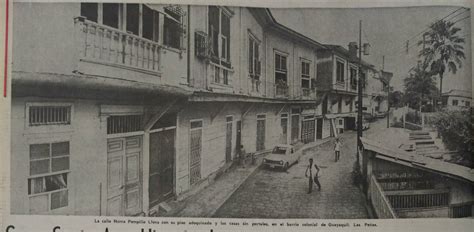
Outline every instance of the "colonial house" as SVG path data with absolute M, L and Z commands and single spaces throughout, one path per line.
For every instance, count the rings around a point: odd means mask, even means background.
M 308 143 L 330 136 L 322 133 L 323 125 L 315 105 L 316 95 L 314 84 L 316 73 L 316 59 L 315 50 L 324 47 L 315 41 L 296 32 L 278 23 L 272 16 L 270 10 L 266 9 L 214 6 L 192 6 L 188 17 L 207 20 L 191 20 L 189 36 L 194 45 L 189 50 L 193 55 L 189 61 L 189 79 L 194 91 L 178 120 L 178 127 L 189 133 L 179 136 L 178 144 L 192 144 L 188 146 L 178 146 L 176 157 L 176 188 L 177 194 L 194 188 L 204 181 L 228 167 L 235 158 L 241 144 L 248 152 L 263 153 L 273 148 L 275 144 L 299 142 Z
M 346 117 L 354 111 L 353 100 L 355 91 L 349 83 L 346 68 L 351 73 L 350 80 L 355 78 L 354 64 L 341 55 L 344 67 L 334 69 L 334 80 L 327 79 L 337 87 L 324 101 L 318 100 L 316 93 L 316 78 L 320 72 L 319 51 L 330 53 L 336 68 L 338 54 L 315 41 L 278 23 L 267 9 L 214 6 L 187 6 L 144 4 L 98 3 L 15 3 L 12 84 L 12 140 L 11 166 L 16 167 L 11 174 L 11 213 L 16 214 L 108 215 L 147 215 L 164 201 L 186 195 L 230 166 L 231 161 L 235 159 L 238 146 L 243 145 L 248 152 L 265 152 L 276 144 L 300 141 L 307 143 L 330 136 L 329 119 L 323 119 L 322 114 Z M 335 99 L 339 101 L 339 107 L 333 107 Z M 344 101 L 338 97 L 342 90 Z
M 331 125 L 330 130 L 332 136 L 336 136 L 340 133 L 347 129 L 354 129 L 356 120 L 356 107 L 358 88 L 359 66 L 358 59 L 356 55 L 357 50 L 356 45 L 351 43 L 348 50 L 338 45 L 324 45 L 328 48 L 319 50 L 317 53 L 318 58 L 316 88 L 322 100 L 322 112 L 328 122 Z
M 451 110 L 468 109 L 472 106 L 472 96 L 470 91 L 461 90 L 455 89 L 453 89 L 449 91 L 442 94 L 442 103 L 444 107 Z
M 367 68 L 367 72 L 366 79 L 364 83 L 363 96 L 363 110 L 364 114 L 370 117 L 374 117 L 378 116 L 383 115 L 387 112 L 388 108 L 388 100 L 387 95 L 388 85 L 389 79 L 392 74 L 388 72 L 375 70 L 372 66 L 371 68 Z
M 472 192 L 474 185 L 474 180 L 471 168 L 422 155 L 394 148 L 389 148 L 384 144 L 377 141 L 362 138 L 363 148 L 362 162 L 363 172 L 365 178 L 364 182 L 366 187 L 368 198 L 376 218 L 455 218 L 472 217 L 474 208 L 474 199 Z

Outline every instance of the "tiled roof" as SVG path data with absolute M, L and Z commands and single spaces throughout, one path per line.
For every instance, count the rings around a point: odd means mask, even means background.
M 472 94 L 471 91 L 463 90 L 453 89 L 447 92 L 443 93 L 443 96 L 459 96 L 468 98 L 472 98 Z

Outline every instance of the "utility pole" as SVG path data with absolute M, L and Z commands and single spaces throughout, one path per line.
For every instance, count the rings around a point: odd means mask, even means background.
M 363 134 L 362 131 L 362 124 L 363 126 L 362 119 L 362 110 L 363 106 L 362 97 L 362 20 L 360 20 L 359 23 L 359 55 L 359 67 L 358 88 L 358 105 L 357 126 L 357 152 L 356 150 L 357 165 L 359 165 L 359 150 L 363 149 L 362 148 L 362 145 L 361 138 Z

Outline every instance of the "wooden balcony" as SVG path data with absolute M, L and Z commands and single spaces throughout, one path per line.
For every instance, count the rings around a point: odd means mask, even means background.
M 77 43 L 80 59 L 82 61 L 104 64 L 116 67 L 120 67 L 143 71 L 153 74 L 160 72 L 160 51 L 161 47 L 158 43 L 118 29 L 100 24 L 90 21 L 83 17 L 76 17 L 74 21 L 78 38 Z
M 302 88 L 302 98 L 306 100 L 316 99 L 316 90 L 314 89 L 306 88 Z

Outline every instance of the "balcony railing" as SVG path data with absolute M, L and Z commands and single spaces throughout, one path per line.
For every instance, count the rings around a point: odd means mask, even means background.
M 261 81 L 259 79 L 253 78 L 249 78 L 249 88 L 250 92 L 259 93 L 260 91 Z
M 387 198 L 389 199 L 392 206 L 396 209 L 428 208 L 431 207 L 445 207 L 449 205 L 449 189 L 429 189 L 431 190 L 395 191 L 386 191 Z
M 279 84 L 275 85 L 275 96 L 278 97 L 288 97 L 289 93 L 289 87 L 286 85 L 277 85 Z
M 384 194 L 384 193 L 381 187 L 378 183 L 374 175 L 373 177 L 373 174 L 370 178 L 369 188 L 369 192 L 372 205 L 379 219 L 386 219 L 397 218 L 397 217 L 389 201 Z
M 85 60 L 130 67 L 156 72 L 160 72 L 160 52 L 161 46 L 156 42 L 140 37 L 136 35 L 90 21 L 83 17 L 75 17 L 75 25 L 78 32 L 79 40 L 80 57 Z
M 302 91 L 302 97 L 305 99 L 317 99 L 315 98 L 316 96 L 316 90 L 314 89 L 307 88 L 303 88 Z

